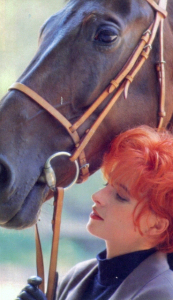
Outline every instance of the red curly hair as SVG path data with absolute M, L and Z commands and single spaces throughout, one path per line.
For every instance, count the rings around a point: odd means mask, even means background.
M 168 253 L 173 252 L 173 137 L 168 131 L 160 132 L 147 126 L 140 126 L 140 127 L 129 130 L 119 135 L 112 143 L 110 151 L 105 155 L 102 168 L 103 173 L 107 181 L 113 186 L 118 182 L 128 185 L 131 196 L 138 200 L 138 204 L 141 203 L 143 204 L 139 214 L 135 217 L 134 222 L 140 230 L 140 218 L 148 209 L 150 210 L 160 217 L 168 219 L 169 225 L 166 231 L 159 238 L 157 247 L 160 251 Z

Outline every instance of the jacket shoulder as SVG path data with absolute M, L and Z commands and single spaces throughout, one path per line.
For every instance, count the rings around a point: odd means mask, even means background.
M 132 298 L 132 299 L 137 300 L 144 300 L 148 299 L 153 300 L 172 300 L 173 298 L 173 273 L 171 270 L 167 270 L 158 276 L 153 279 L 149 282 L 139 291 L 137 295 Z
M 122 300 L 130 300 L 128 299 L 135 300 L 173 300 L 173 272 L 169 268 L 169 266 L 167 262 L 167 258 L 166 254 L 160 252 L 156 252 L 150 256 L 145 260 L 135 269 L 132 272 L 123 282 L 120 286 L 115 293 L 115 297 L 111 299 Z
M 60 296 L 65 294 L 69 292 L 69 290 L 73 290 L 82 280 L 96 269 L 97 269 L 97 260 L 95 259 L 91 259 L 77 264 L 72 268 L 69 271 L 62 279 L 59 286 L 58 287 L 58 299 L 61 299 L 61 298 Z M 64 299 L 63 297 L 62 298 L 63 300 Z

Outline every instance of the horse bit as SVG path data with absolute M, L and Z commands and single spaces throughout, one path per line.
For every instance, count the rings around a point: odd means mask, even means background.
M 66 152 L 58 152 L 51 156 L 47 161 L 44 168 L 46 181 L 50 189 L 54 190 L 55 200 L 55 207 L 53 221 L 53 237 L 51 258 L 48 283 L 47 296 L 48 300 L 53 300 L 55 291 L 56 273 L 57 257 L 59 237 L 62 206 L 63 196 L 64 190 L 72 186 L 76 181 L 81 182 L 87 179 L 89 175 L 89 165 L 86 160 L 84 149 L 99 126 L 111 109 L 119 97 L 124 91 L 124 97 L 127 98 L 129 87 L 138 72 L 148 57 L 152 48 L 152 45 L 157 33 L 158 29 L 160 29 L 160 58 L 157 67 L 160 89 L 159 110 L 158 114 L 159 118 L 158 129 L 162 128 L 165 115 L 166 117 L 165 106 L 165 64 L 163 51 L 164 47 L 163 42 L 163 32 L 164 20 L 167 15 L 167 0 L 160 0 L 158 5 L 154 0 L 146 0 L 156 12 L 154 20 L 147 30 L 143 34 L 140 41 L 120 72 L 110 83 L 102 93 L 95 101 L 73 125 L 57 110 L 43 98 L 30 88 L 23 84 L 18 82 L 14 83 L 8 90 L 18 90 L 28 96 L 42 107 L 64 126 L 74 142 L 76 148 L 73 154 Z M 56 177 L 50 162 L 55 157 L 62 155 L 68 156 L 71 161 L 75 163 L 76 167 L 76 175 L 74 180 L 70 186 L 66 188 L 56 188 Z M 110 94 L 114 94 L 91 127 L 86 132 L 81 141 L 77 130 L 104 101 Z M 36 245 L 38 250 L 37 255 L 37 266 L 40 277 L 44 277 L 43 273 L 43 268 L 42 253 L 40 249 L 40 243 L 37 228 L 36 231 Z M 44 290 L 44 279 L 41 289 Z M 78 161 L 80 166 L 79 170 Z

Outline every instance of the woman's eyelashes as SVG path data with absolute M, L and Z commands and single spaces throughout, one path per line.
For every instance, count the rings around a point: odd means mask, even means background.
M 118 193 L 116 193 L 116 199 L 118 199 L 118 200 L 123 202 L 127 202 L 130 200 L 127 198 L 122 196 Z

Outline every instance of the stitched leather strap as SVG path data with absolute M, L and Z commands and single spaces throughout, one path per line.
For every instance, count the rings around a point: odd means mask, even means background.
M 60 232 L 61 219 L 63 204 L 64 192 L 64 188 L 57 188 L 57 189 L 54 194 L 54 210 L 52 224 L 53 233 L 52 242 L 51 255 L 50 260 L 49 273 L 48 280 L 47 291 L 46 295 L 48 300 L 55 300 L 55 296 L 58 278 L 57 277 L 57 271 L 56 273 L 57 265 L 58 251 Z M 44 267 L 42 249 L 37 225 L 36 223 L 35 229 L 36 251 L 37 273 L 38 276 L 42 278 L 42 284 L 38 287 L 44 292 L 45 281 L 44 276 Z
M 162 17 L 157 13 L 155 22 L 146 31 L 143 35 L 139 44 L 120 73 L 113 81 L 117 83 L 115 85 L 111 83 L 111 92 L 115 89 L 115 86 L 119 84 L 125 77 L 126 79 L 117 90 L 113 97 L 101 113 L 95 122 L 87 133 L 85 137 L 81 142 L 79 147 L 75 151 L 70 159 L 73 161 L 79 156 L 79 154 L 86 146 L 103 120 L 107 115 L 124 90 L 126 98 L 129 85 L 132 81 L 132 80 L 141 68 L 145 60 L 147 59 L 152 47 L 151 46 L 153 42 L 155 37 Z M 77 129 L 77 127 L 81 125 L 82 118 L 70 128 L 73 129 L 73 128 Z M 93 110 L 92 106 L 82 117 L 88 119 L 88 114 Z M 145 52 L 147 55 L 143 54 L 145 46 L 147 46 Z M 97 101 L 99 105 L 99 99 L 102 100 L 102 94 Z M 109 85 L 107 93 L 110 91 L 110 87 Z M 130 76 L 131 80 L 127 77 Z M 105 94 L 106 90 L 102 93 Z
M 165 82 L 165 66 L 164 55 L 163 38 L 163 20 L 161 20 L 160 31 L 160 50 L 161 48 L 160 55 L 160 60 L 157 65 L 158 76 L 160 87 L 160 109 L 158 113 L 160 118 L 159 125 L 158 123 L 158 128 L 159 130 L 162 129 L 163 125 L 163 122 L 166 115 L 165 106 L 166 89 Z
M 123 80 L 128 74 L 134 65 L 143 50 L 144 46 L 148 43 L 150 35 L 150 31 L 152 27 L 151 25 L 147 31 L 142 35 L 141 40 L 139 44 L 135 49 L 125 65 L 121 71 L 111 82 L 109 86 L 104 91 L 100 96 L 88 109 L 82 116 L 82 117 L 73 124 L 70 129 L 73 132 L 75 132 L 89 117 L 99 106 L 106 98 L 109 94 L 113 92 L 120 84 Z
M 168 17 L 167 16 L 167 12 L 166 10 L 167 4 L 167 0 L 160 0 L 159 5 L 153 0 L 146 0 L 157 12 L 161 13 L 164 18 Z
M 21 83 L 17 82 L 15 83 L 14 83 L 10 86 L 9 90 L 13 90 L 14 89 L 18 90 L 22 92 L 28 96 L 42 107 L 48 112 L 64 126 L 70 135 L 73 140 L 75 144 L 79 143 L 80 139 L 78 134 L 79 133 L 75 132 L 72 133 L 69 129 L 72 125 L 63 115 L 50 104 L 43 98 L 38 94 L 27 86 Z
M 121 94 L 124 88 L 125 99 L 127 98 L 127 94 L 129 86 L 135 76 L 141 68 L 146 59 L 147 59 L 152 48 L 152 45 L 156 35 L 159 25 L 161 26 L 162 35 L 160 35 L 160 50 L 162 54 L 163 52 L 163 15 L 166 16 L 163 12 L 162 8 L 166 10 L 167 4 L 167 0 L 160 0 L 159 6 L 152 0 L 147 0 L 157 11 L 155 20 L 151 31 L 151 25 L 148 29 L 142 36 L 142 40 L 137 48 L 127 62 L 122 70 L 115 79 L 112 80 L 108 90 L 105 90 L 103 93 L 88 110 L 84 114 L 71 128 L 72 132 L 78 128 L 89 116 L 103 101 L 110 91 L 112 93 L 122 80 L 126 77 L 126 83 L 121 85 L 114 96 L 106 107 L 102 112 L 90 129 L 71 158 L 71 160 L 75 160 L 78 156 L 80 152 L 84 149 L 95 132 L 116 101 Z M 159 130 L 163 125 L 163 119 L 166 115 L 165 110 L 165 79 L 164 66 L 161 62 L 160 79 L 160 105 L 159 116 L 160 118 L 158 126 Z M 146 50 L 144 50 L 144 42 L 146 45 Z M 163 63 L 163 54 L 161 56 L 161 60 Z M 137 63 L 137 60 L 141 54 L 141 57 Z M 143 51 L 140 50 L 143 49 Z

